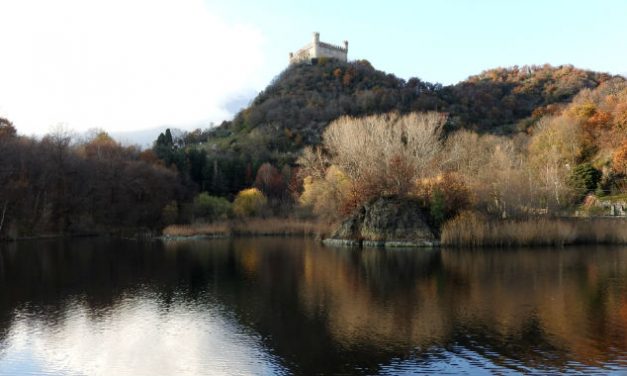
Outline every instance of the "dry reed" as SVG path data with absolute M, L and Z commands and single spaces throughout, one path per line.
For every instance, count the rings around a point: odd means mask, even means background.
M 231 227 L 232 233 L 236 235 L 293 235 L 312 236 L 328 232 L 328 227 L 320 223 L 316 222 L 302 220 L 292 219 L 273 218 L 263 219 L 256 218 L 238 222 L 232 222 Z
M 475 213 L 465 212 L 445 224 L 442 230 L 441 241 L 442 245 L 464 247 L 473 247 L 496 246 L 502 247 L 519 246 L 560 246 L 574 244 L 627 244 L 627 220 L 616 218 L 534 218 L 523 220 L 489 220 Z
M 211 224 L 201 224 L 179 225 L 171 225 L 166 227 L 163 231 L 163 236 L 176 237 L 205 236 L 228 236 L 230 233 L 230 227 L 225 223 L 213 223 Z
M 213 237 L 238 236 L 315 236 L 328 233 L 330 229 L 329 225 L 323 224 L 318 222 L 286 218 L 255 218 L 239 221 L 221 222 L 209 224 L 173 225 L 166 227 L 163 231 L 163 236 L 176 237 L 207 236 Z

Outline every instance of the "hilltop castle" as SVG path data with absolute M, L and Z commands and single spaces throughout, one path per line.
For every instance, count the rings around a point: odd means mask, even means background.
M 289 52 L 289 63 L 293 64 L 305 61 L 308 62 L 314 62 L 319 58 L 333 58 L 347 63 L 348 41 L 344 41 L 344 47 L 337 46 L 322 42 L 319 40 L 320 35 L 318 32 L 314 32 L 312 42 L 306 45 L 295 53 Z

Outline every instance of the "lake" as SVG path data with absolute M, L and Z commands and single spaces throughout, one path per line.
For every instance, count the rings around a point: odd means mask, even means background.
M 86 239 L 29 241 L 0 244 L 0 375 L 52 374 L 61 375 L 211 375 L 418 374 L 627 373 L 627 247 L 588 246 L 561 249 L 399 250 L 329 248 L 299 238 L 247 238 L 146 243 L 108 239 Z

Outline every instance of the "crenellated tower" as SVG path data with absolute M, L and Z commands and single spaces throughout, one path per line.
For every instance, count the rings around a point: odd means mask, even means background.
M 311 43 L 307 44 L 295 53 L 289 52 L 289 63 L 293 64 L 305 61 L 310 63 L 315 61 L 319 58 L 331 58 L 341 60 L 339 61 L 347 62 L 348 45 L 348 41 L 343 42 L 344 46 L 343 47 L 325 43 L 320 41 L 320 34 L 314 31 Z

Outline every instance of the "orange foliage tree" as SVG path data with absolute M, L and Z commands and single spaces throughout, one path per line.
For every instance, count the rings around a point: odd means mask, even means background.
M 614 171 L 620 174 L 627 175 L 627 140 L 625 140 L 619 148 L 615 152 L 613 156 L 612 165 Z

